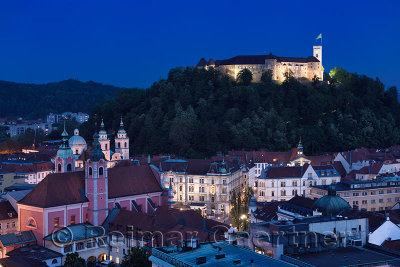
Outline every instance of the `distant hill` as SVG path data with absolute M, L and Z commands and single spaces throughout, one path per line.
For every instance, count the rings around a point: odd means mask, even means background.
M 58 113 L 66 111 L 79 112 L 77 111 L 90 112 L 93 107 L 106 100 L 112 99 L 121 88 L 94 82 L 82 82 L 70 79 L 65 81 L 43 84 L 31 84 L 0 81 L 0 117 L 15 118 L 19 116 L 28 119 L 44 118 L 49 112 Z
M 383 148 L 400 143 L 400 107 L 396 87 L 385 90 L 385 86 L 378 80 L 361 75 L 349 73 L 337 67 L 326 77 L 330 83 L 311 82 L 301 83 L 290 76 L 281 84 L 274 83 L 267 74 L 261 83 L 242 85 L 213 70 L 208 71 L 195 68 L 177 68 L 170 71 L 167 79 L 155 82 L 148 90 L 128 89 L 118 92 L 115 98 L 95 107 L 91 112 L 103 116 L 106 127 L 109 132 L 117 131 L 121 114 L 129 135 L 134 154 L 146 154 L 171 153 L 192 157 L 200 157 L 214 155 L 218 151 L 226 152 L 232 149 L 246 149 L 250 150 L 264 148 L 272 150 L 287 150 L 296 145 L 301 137 L 306 153 L 310 154 L 320 151 L 342 151 L 364 146 L 378 148 Z M 80 127 L 85 138 L 90 138 L 94 131 L 93 118 Z

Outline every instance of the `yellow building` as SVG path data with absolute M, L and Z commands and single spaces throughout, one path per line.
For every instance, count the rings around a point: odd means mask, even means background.
M 272 79 L 278 81 L 283 81 L 285 78 L 285 73 L 291 73 L 296 79 L 304 78 L 311 80 L 315 77 L 322 81 L 323 79 L 323 73 L 324 69 L 322 65 L 322 46 L 318 45 L 319 46 L 313 46 L 313 56 L 305 57 L 281 57 L 273 55 L 272 53 L 268 55 L 241 55 L 228 59 L 215 61 L 211 59 L 207 62 L 203 57 L 196 66 L 204 69 L 213 68 L 229 76 L 233 79 L 237 78 L 239 72 L 244 69 L 247 69 L 251 71 L 253 75 L 253 82 L 258 82 L 261 80 L 262 74 L 268 70 L 272 71 Z
M 389 177 L 384 179 L 357 181 L 348 181 L 335 184 L 335 189 L 338 195 L 344 199 L 354 208 L 359 208 L 368 211 L 382 211 L 391 209 L 396 203 L 400 201 L 400 179 L 393 177 Z M 311 187 L 311 198 L 319 198 L 328 194 L 328 186 L 320 185 Z

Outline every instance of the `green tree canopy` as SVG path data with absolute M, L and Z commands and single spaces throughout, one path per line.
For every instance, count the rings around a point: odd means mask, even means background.
M 246 85 L 250 85 L 253 79 L 253 75 L 251 71 L 249 69 L 245 68 L 240 71 L 239 72 L 237 76 L 237 81 L 239 84 Z

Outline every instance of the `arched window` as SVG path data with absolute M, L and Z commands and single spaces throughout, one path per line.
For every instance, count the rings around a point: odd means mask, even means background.
M 100 167 L 99 170 L 99 175 L 103 175 L 103 167 Z
M 52 264 L 57 264 L 58 263 L 57 259 L 53 259 Z
M 127 142 L 124 143 L 125 148 L 127 148 Z
M 119 141 L 118 144 L 118 148 L 121 148 L 121 145 Z
M 28 227 L 37 228 L 37 224 L 34 218 L 30 217 L 27 222 L 27 225 Z
M 92 175 L 92 167 L 89 167 L 89 171 L 88 169 L 89 175 Z
M 105 150 L 108 150 L 108 146 L 109 145 L 105 144 Z
M 67 170 L 68 172 L 72 171 L 72 166 L 69 162 L 69 164 L 67 164 Z
M 57 167 L 59 173 L 60 171 L 61 173 L 61 164 L 59 163 Z

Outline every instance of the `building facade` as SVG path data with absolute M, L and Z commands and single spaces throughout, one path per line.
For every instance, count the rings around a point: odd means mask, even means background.
M 343 182 L 334 185 L 338 195 L 345 199 L 352 207 L 374 212 L 377 211 L 390 210 L 400 199 L 400 179 L 397 177 L 389 177 L 385 178 L 378 178 L 375 180 L 355 181 L 355 180 Z M 311 187 L 311 197 L 319 198 L 328 194 L 328 186 L 324 185 L 319 185 Z

